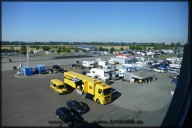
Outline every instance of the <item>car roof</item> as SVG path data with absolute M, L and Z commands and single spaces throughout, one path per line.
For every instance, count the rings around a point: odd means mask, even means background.
M 61 111 L 63 112 L 66 112 L 71 111 L 65 107 L 61 107 L 57 109 Z
M 67 101 L 71 103 L 76 103 L 80 104 L 81 103 L 75 100 L 69 100 L 71 101 Z

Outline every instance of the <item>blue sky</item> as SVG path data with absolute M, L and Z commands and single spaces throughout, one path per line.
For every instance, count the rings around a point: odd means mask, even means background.
M 187 42 L 188 34 L 188 2 L 2 2 L 2 40 L 5 41 L 30 41 L 28 42 L 41 41 L 45 42 L 52 41 L 87 42 L 91 41 L 108 42 L 108 41 L 115 42 L 155 42 L 159 43 L 164 42 Z

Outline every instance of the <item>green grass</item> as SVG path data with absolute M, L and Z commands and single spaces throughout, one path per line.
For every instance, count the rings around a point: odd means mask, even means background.
M 160 55 L 159 57 L 160 59 L 164 59 L 168 58 L 177 57 L 177 55 L 175 54 L 167 54 L 165 55 Z

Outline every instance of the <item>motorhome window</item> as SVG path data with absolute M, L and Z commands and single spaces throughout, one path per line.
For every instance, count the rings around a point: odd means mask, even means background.
M 92 89 L 92 86 L 89 86 L 89 89 Z
M 95 73 L 95 71 L 92 71 L 92 73 Z

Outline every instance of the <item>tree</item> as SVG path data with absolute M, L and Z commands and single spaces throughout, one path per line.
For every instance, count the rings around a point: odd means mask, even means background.
M 79 50 L 76 46 L 74 51 L 76 52 L 79 52 Z
M 12 46 L 10 46 L 10 50 L 13 51 L 14 51 L 14 47 Z
M 57 53 L 61 53 L 61 49 L 59 49 L 61 48 L 57 49 Z
M 43 51 L 48 51 L 52 48 L 50 46 L 43 46 Z
M 176 42 L 178 43 L 175 45 L 180 46 L 180 42 Z
M 143 46 L 143 50 L 146 50 L 147 49 L 146 46 Z
M 134 50 L 135 48 L 135 46 L 130 46 L 129 48 L 130 50 Z
M 53 49 L 50 51 L 53 53 L 56 51 Z
M 115 49 L 113 48 L 115 47 L 111 47 L 110 50 L 111 53 L 113 53 Z
M 34 53 L 32 48 L 30 51 L 30 54 L 33 54 Z
M 140 46 L 136 46 L 136 48 L 134 49 L 138 50 L 142 50 L 142 47 Z
M 103 47 L 99 47 L 99 51 L 104 51 Z
M 124 48 L 122 47 L 121 46 L 120 51 L 124 51 Z
M 82 49 L 82 52 L 88 52 L 84 49 Z
M 36 46 L 36 50 L 39 50 L 40 46 Z
M 21 47 L 21 53 L 22 55 L 26 55 L 27 51 L 27 47 L 23 44 Z
M 69 48 L 66 48 L 66 52 L 69 53 L 71 52 Z

